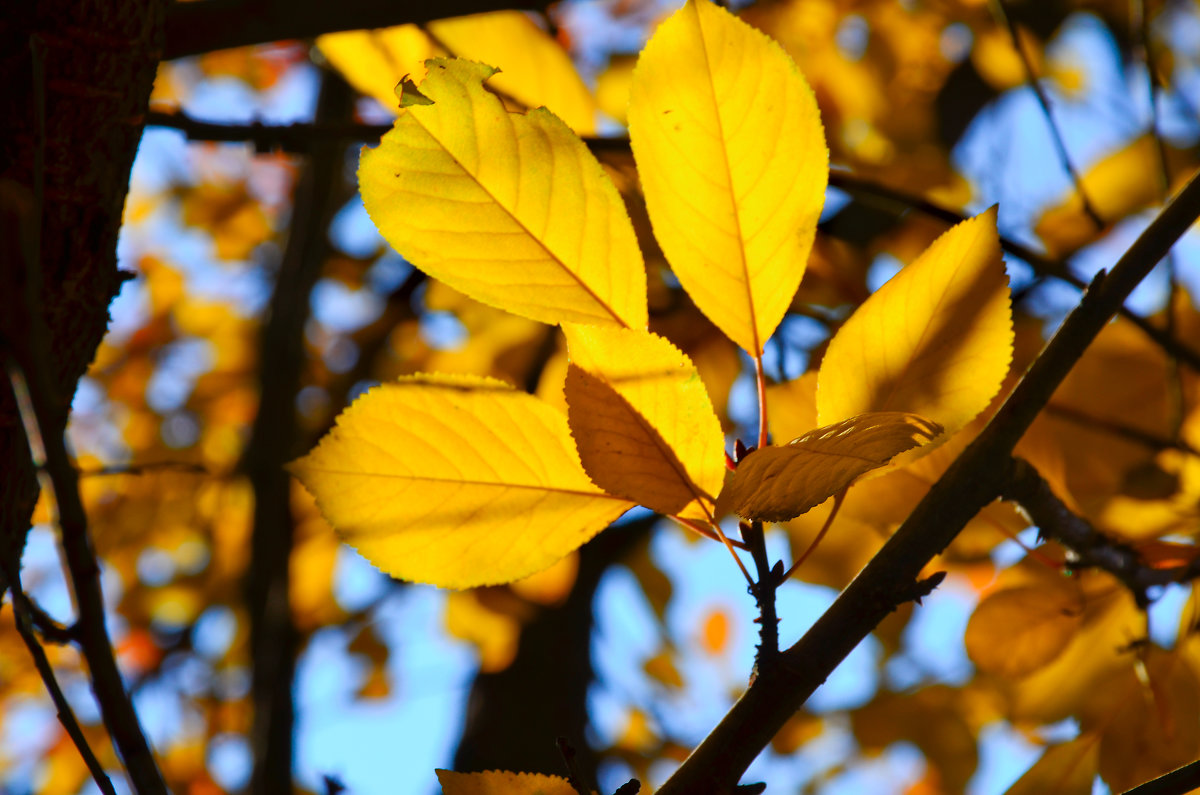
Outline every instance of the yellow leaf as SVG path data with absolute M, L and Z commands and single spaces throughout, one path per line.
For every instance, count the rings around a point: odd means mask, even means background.
M 1074 638 L 1083 618 L 1083 609 L 1078 595 L 1065 587 L 1018 587 L 996 592 L 985 598 L 977 607 L 968 624 L 965 635 L 966 649 L 970 658 L 981 671 L 1007 678 L 1022 677 L 1042 668 L 1057 658 Z
M 340 415 L 334 428 L 310 454 L 288 466 L 316 499 L 321 511 L 345 540 L 379 568 L 396 577 L 452 588 L 507 582 L 545 569 L 587 541 L 632 505 L 597 490 L 580 467 L 564 416 L 533 397 L 488 378 L 422 375 L 373 388 Z
M 667 340 L 651 332 L 569 325 L 564 326 L 571 361 L 566 382 L 569 422 L 584 467 L 593 482 L 610 493 L 668 515 L 710 518 L 713 500 L 724 479 L 724 436 L 704 386 L 692 361 Z
M 596 100 L 576 70 L 568 54 L 560 44 L 523 12 L 507 10 L 434 21 L 428 24 L 429 33 L 455 56 L 496 65 L 501 71 L 491 82 L 496 89 L 528 107 L 545 106 L 580 135 L 590 135 L 596 132 Z
M 479 773 L 461 773 L 438 769 L 436 775 L 445 795 L 578 795 L 566 780 L 559 777 L 528 773 L 516 773 L 505 771 L 491 771 Z
M 714 656 L 723 654 L 728 646 L 731 633 L 731 619 L 728 611 L 721 607 L 713 607 L 707 612 L 703 621 L 700 636 L 701 645 L 705 652 Z
M 1111 711 L 1095 719 L 1100 728 L 1099 769 L 1100 775 L 1113 792 L 1121 792 L 1166 773 L 1195 759 L 1200 748 L 1200 683 L 1186 657 L 1177 651 L 1168 652 L 1152 647 L 1146 655 L 1141 675 L 1136 675 L 1132 664 L 1106 682 L 1097 683 L 1113 699 Z M 1093 722 L 1084 720 L 1085 729 Z
M 1005 795 L 1041 795 L 1048 792 L 1057 795 L 1091 795 L 1097 770 L 1099 745 L 1097 737 L 1093 734 L 1084 734 L 1068 742 L 1047 747 L 1042 756 L 1006 791 Z
M 671 652 L 663 650 L 647 660 L 644 664 L 643 669 L 649 676 L 667 687 L 679 689 L 684 686 L 683 679 L 675 664 Z
M 439 55 L 439 50 L 426 33 L 416 25 L 409 24 L 374 30 L 348 31 L 317 36 L 316 44 L 330 64 L 340 72 L 353 87 L 362 93 L 372 97 L 394 113 L 400 109 L 394 87 L 406 76 L 420 80 L 425 74 L 425 60 Z
M 786 445 L 763 448 L 744 458 L 726 484 L 720 503 L 744 518 L 779 522 L 795 518 L 839 492 L 862 474 L 885 464 L 900 453 L 932 440 L 942 431 L 941 427 L 919 416 L 902 412 L 871 412 L 828 426 L 813 430 Z
M 642 52 L 633 76 L 629 109 L 630 136 L 655 234 L 683 287 L 714 324 L 751 354 L 758 354 L 788 308 L 800 282 L 811 249 L 827 183 L 828 155 L 815 97 L 794 63 L 777 43 L 706 0 L 692 0 L 660 26 Z
M 512 662 L 516 655 L 521 628 L 521 622 L 511 615 L 490 608 L 480 601 L 478 590 L 450 593 L 446 603 L 445 620 L 446 632 L 452 636 L 474 644 L 479 654 L 479 667 L 482 672 L 494 672 L 506 669 Z
M 631 223 L 617 191 L 578 136 L 545 108 L 511 114 L 482 83 L 496 71 L 490 66 L 462 60 L 432 60 L 419 92 L 432 103 L 406 106 L 377 149 L 363 149 L 359 171 L 360 190 L 368 213 L 388 242 L 412 264 L 479 301 L 546 323 L 577 322 L 644 328 L 647 322 L 645 270 Z
M 863 303 L 832 339 L 820 368 L 817 395 L 818 422 L 827 424 L 868 411 L 909 411 L 935 421 L 945 428 L 945 439 L 957 432 L 988 406 L 1001 387 L 1012 357 L 1013 333 L 1009 293 L 995 222 L 995 208 L 953 227 Z
M 1160 170 L 1156 145 L 1151 137 L 1143 136 L 1102 158 L 1083 173 L 1080 180 L 1084 191 L 1099 216 L 1107 223 L 1113 223 L 1161 199 L 1159 181 L 1146 177 Z M 1096 238 L 1102 232 L 1085 211 L 1079 193 L 1073 189 L 1062 201 L 1045 211 L 1034 227 L 1034 231 L 1044 243 L 1049 254 L 1057 258 L 1065 257 Z

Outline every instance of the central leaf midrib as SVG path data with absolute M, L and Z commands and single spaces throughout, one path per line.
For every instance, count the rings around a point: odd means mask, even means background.
M 430 130 L 413 111 L 410 107 L 408 111 L 416 123 L 430 136 L 451 159 L 492 201 L 556 263 L 577 282 L 579 286 L 623 328 L 630 328 L 629 324 L 578 275 L 568 267 L 558 254 L 551 250 L 512 210 L 499 200 L 483 181 L 462 162 L 444 141 Z M 513 114 L 502 108 L 503 112 L 507 114 L 510 128 L 514 130 L 514 138 L 520 139 L 515 135 L 514 123 L 511 118 Z M 516 150 L 516 156 L 520 159 L 519 146 Z M 472 122 L 476 120 L 476 114 L 472 112 Z M 555 170 L 552 163 L 551 168 L 552 176 Z

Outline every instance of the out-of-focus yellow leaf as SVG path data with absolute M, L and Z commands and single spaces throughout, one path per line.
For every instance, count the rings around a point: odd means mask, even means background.
M 1098 738 L 1095 734 L 1084 734 L 1068 742 L 1047 747 L 1042 756 L 1006 791 L 1005 795 L 1044 795 L 1049 792 L 1058 795 L 1090 795 L 1097 770 L 1099 745 Z
M 446 630 L 450 635 L 472 643 L 478 648 L 480 669 L 486 672 L 495 672 L 507 668 L 516 655 L 521 623 L 517 618 L 506 613 L 490 609 L 480 601 L 478 591 L 473 590 L 451 593 L 446 603 L 445 622 Z
M 666 650 L 662 650 L 644 663 L 643 668 L 647 675 L 669 688 L 683 688 L 683 679 L 674 662 L 672 654 Z
M 824 722 L 822 718 L 802 711 L 797 711 L 774 736 L 771 741 L 772 750 L 776 753 L 782 755 L 789 755 L 795 752 L 808 742 L 821 735 L 824 730 Z
M 648 752 L 659 743 L 659 739 L 646 713 L 640 709 L 634 708 L 630 710 L 625 727 L 616 740 L 616 747 L 638 752 Z
M 731 633 L 731 619 L 727 610 L 721 607 L 713 607 L 706 613 L 702 622 L 700 636 L 701 647 L 709 654 L 714 656 L 722 654 L 727 650 Z
M 637 59 L 631 55 L 614 55 L 606 69 L 596 77 L 596 97 L 600 110 L 622 124 L 626 124 L 632 74 Z
M 579 557 L 577 552 L 573 552 L 548 568 L 525 578 L 512 582 L 509 587 L 512 591 L 523 598 L 544 605 L 554 605 L 562 603 L 570 593 L 575 582 L 579 566 Z
M 562 46 L 526 14 L 520 11 L 506 10 L 434 21 L 428 24 L 429 32 L 455 56 L 496 65 L 501 72 L 490 82 L 496 89 L 528 107 L 545 106 L 580 135 L 595 134 L 597 103 Z
M 310 454 L 288 466 L 316 498 L 321 511 L 347 542 L 378 567 L 396 577 L 453 588 L 508 582 L 548 567 L 592 537 L 632 505 L 597 490 L 581 468 L 563 415 L 534 398 L 491 378 L 424 375 L 373 388 L 339 416 L 335 427 Z
M 1096 684 L 1105 690 L 1111 700 L 1108 712 L 1094 717 L 1101 733 L 1099 752 L 1099 773 L 1112 792 L 1122 792 L 1194 760 L 1200 747 L 1200 684 L 1193 669 L 1183 654 L 1151 648 L 1145 658 L 1143 675 L 1139 676 L 1131 664 L 1109 681 Z M 1093 725 L 1093 719 L 1084 719 L 1083 726 L 1085 730 Z
M 317 37 L 316 44 L 330 64 L 340 72 L 355 89 L 375 99 L 394 113 L 399 111 L 399 103 L 394 89 L 404 76 L 418 82 L 425 74 L 425 60 L 439 55 L 440 51 L 425 32 L 415 25 L 407 24 L 376 30 L 349 31 L 326 34 Z
M 722 331 L 751 354 L 758 354 L 788 308 L 799 285 L 812 244 L 827 182 L 828 154 L 815 97 L 790 57 L 772 40 L 706 0 L 692 0 L 659 27 L 639 57 L 631 88 L 629 118 L 631 140 L 655 234 L 681 283 L 698 306 Z
M 942 432 L 941 426 L 919 416 L 903 412 L 869 412 L 835 424 L 813 430 L 786 445 L 763 448 L 746 457 L 728 480 L 720 503 L 744 518 L 779 522 L 795 518 L 840 491 L 862 474 L 886 464 L 898 454 L 930 441 Z
M 1024 84 L 1029 77 L 1019 53 L 1014 49 L 1011 35 L 1004 26 L 995 25 L 976 32 L 971 54 L 971 61 L 977 72 L 986 82 L 1000 92 Z M 1019 31 L 1019 38 L 1024 52 L 1031 60 L 1035 77 L 1040 77 L 1043 71 L 1042 58 L 1042 44 L 1028 29 L 1021 27 Z
M 610 493 L 668 515 L 683 515 L 702 519 L 710 517 L 714 498 L 724 479 L 724 435 L 697 370 L 691 360 L 666 339 L 650 332 L 572 325 L 564 326 L 571 361 L 566 382 L 569 421 L 584 468 L 594 483 Z
M 523 12 L 507 10 L 432 21 L 427 25 L 429 33 L 412 24 L 376 30 L 334 33 L 319 36 L 316 43 L 330 63 L 339 70 L 356 89 L 377 99 L 395 113 L 400 107 L 394 90 L 404 77 L 417 84 L 426 76 L 426 59 L 447 55 L 492 64 L 501 71 L 490 83 L 496 90 L 528 108 L 545 106 L 581 135 L 595 134 L 597 103 L 562 46 Z
M 1084 191 L 1096 212 L 1106 223 L 1111 224 L 1159 200 L 1161 190 L 1159 180 L 1147 176 L 1157 173 L 1160 168 L 1156 146 L 1152 137 L 1143 136 L 1099 160 L 1083 173 L 1080 180 Z M 1034 227 L 1050 255 L 1059 258 L 1065 257 L 1097 237 L 1102 231 L 1084 211 L 1082 197 L 1072 188 L 1071 192 L 1058 204 L 1045 211 Z
M 491 771 L 479 773 L 460 773 L 438 769 L 436 775 L 445 795 L 577 795 L 576 791 L 565 779 L 555 776 L 527 773 L 516 773 L 505 771 Z
M 1058 657 L 1072 640 L 1082 621 L 1083 613 L 1079 595 L 1067 588 L 1019 587 L 996 592 L 985 598 L 977 607 L 968 624 L 965 635 L 966 651 L 979 670 L 1006 678 L 1019 678 L 1040 669 Z
M 249 193 L 244 183 L 220 184 L 206 182 L 186 191 L 182 200 L 182 216 L 185 224 L 203 229 L 212 236 L 216 254 L 220 259 L 233 260 L 246 259 L 256 246 L 266 241 L 272 233 L 272 228 L 260 202 Z
M 496 70 L 467 60 L 433 60 L 419 92 L 432 103 L 407 106 L 376 149 L 363 149 L 359 171 L 360 188 L 367 211 L 387 241 L 412 264 L 477 300 L 547 323 L 577 322 L 645 328 L 647 320 L 645 270 L 629 218 L 617 191 L 583 143 L 562 121 L 544 109 L 511 114 L 483 84 Z
M 953 227 L 863 303 L 833 338 L 821 363 L 817 393 L 818 421 L 824 425 L 868 411 L 911 411 L 942 425 L 947 439 L 985 409 L 1001 387 L 1012 358 L 1013 334 L 1009 292 L 996 229 L 996 209 L 992 209 Z
M 1012 683 L 1009 689 L 1009 715 L 1012 720 L 1042 723 L 1052 723 L 1087 710 L 1102 706 L 1110 696 L 1100 685 L 1107 678 L 1129 667 L 1132 655 L 1127 649 L 1131 640 L 1145 635 L 1145 619 L 1126 590 L 1106 575 L 1098 574 L 1089 576 L 1085 574 L 1078 579 L 1084 616 L 1067 647 L 1048 664 Z

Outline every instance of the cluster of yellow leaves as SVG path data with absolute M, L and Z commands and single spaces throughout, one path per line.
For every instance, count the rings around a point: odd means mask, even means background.
M 454 588 L 501 582 L 538 572 L 581 544 L 636 502 L 718 535 L 716 497 L 722 492 L 724 436 L 694 362 L 665 339 L 647 330 L 645 269 L 621 198 L 585 145 L 548 109 L 512 112 L 484 84 L 496 70 L 470 61 L 433 59 L 419 88 L 406 79 L 399 88 L 400 115 L 377 149 L 363 151 L 359 180 L 366 208 L 386 239 L 412 263 L 469 296 L 532 319 L 562 325 L 567 339 L 566 421 L 543 401 L 482 378 L 418 375 L 378 387 L 351 407 L 315 451 L 291 466 L 343 537 L 383 570 L 400 577 Z M 659 27 L 633 70 L 629 129 L 654 233 L 682 285 L 706 316 L 755 358 L 793 301 L 811 248 L 829 166 L 813 92 L 779 45 L 707 2 L 691 2 Z M 1012 326 L 992 213 L 948 232 L 917 262 L 872 297 L 836 337 L 823 363 L 817 415 L 835 426 L 750 458 L 730 482 L 727 499 L 742 516 L 780 520 L 795 517 L 907 449 L 957 431 L 988 405 L 1009 367 Z

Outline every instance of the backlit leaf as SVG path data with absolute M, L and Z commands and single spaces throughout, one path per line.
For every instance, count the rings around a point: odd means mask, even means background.
M 663 337 L 643 331 L 569 325 L 564 327 L 571 361 L 565 385 L 570 425 L 584 468 L 594 483 L 610 493 L 668 515 L 682 515 L 703 519 L 710 516 L 713 500 L 724 479 L 724 436 L 700 376 L 689 358 Z
M 886 464 L 896 455 L 933 439 L 941 432 L 941 427 L 919 416 L 902 412 L 872 412 L 811 431 L 786 445 L 767 447 L 756 451 L 742 461 L 729 479 L 720 503 L 744 518 L 779 522 L 797 517 L 840 491 L 862 474 Z
M 320 509 L 346 541 L 382 570 L 397 577 L 456 589 L 510 581 L 542 570 L 573 551 L 631 506 L 596 489 L 580 467 L 563 415 L 533 397 L 488 378 L 421 375 L 376 387 L 358 399 L 339 417 L 336 426 L 311 453 L 288 467 L 316 498 Z
M 981 671 L 1007 678 L 1023 677 L 1043 667 L 1058 657 L 1075 636 L 1083 618 L 1083 612 L 1079 596 L 1067 588 L 1019 587 L 995 592 L 987 597 L 978 605 L 967 626 L 965 640 L 968 655 Z
M 581 136 L 596 133 L 596 100 L 576 70 L 568 54 L 560 44 L 522 11 L 505 10 L 433 21 L 428 26 L 430 33 L 455 56 L 496 65 L 501 70 L 490 83 L 499 91 L 530 108 L 544 106 L 565 122 Z
M 418 84 L 425 77 L 427 59 L 447 55 L 495 65 L 500 71 L 489 83 L 499 92 L 527 108 L 545 106 L 581 135 L 595 134 L 597 103 L 562 46 L 526 14 L 512 9 L 431 21 L 426 26 L 429 32 L 410 24 L 375 30 L 340 32 L 319 36 L 316 43 L 326 58 L 358 90 L 375 98 L 395 113 L 399 107 L 395 88 L 405 77 Z
M 1006 791 L 1005 795 L 1041 795 L 1046 792 L 1058 795 L 1091 795 L 1097 770 L 1099 745 L 1098 738 L 1093 734 L 1084 734 L 1068 742 L 1047 747 L 1042 756 Z
M 436 773 L 444 795 L 577 795 L 576 791 L 565 779 L 555 776 L 527 773 L 516 773 L 505 771 L 491 771 L 479 773 L 461 773 L 438 769 Z
M 909 411 L 942 424 L 948 438 L 985 409 L 1001 387 L 1012 357 L 1013 335 L 1009 293 L 995 222 L 995 208 L 950 229 L 862 304 L 831 341 L 820 368 L 817 395 L 818 420 L 824 425 L 868 411 Z
M 726 335 L 752 354 L 758 354 L 787 309 L 799 285 L 812 244 L 827 182 L 828 154 L 815 97 L 790 57 L 772 40 L 706 0 L 692 0 L 659 27 L 641 54 L 633 76 L 628 114 L 631 140 L 655 234 L 679 280 L 698 306 Z
M 459 60 L 433 60 L 419 91 L 434 104 L 407 106 L 376 149 L 363 149 L 359 171 L 360 190 L 368 213 L 388 242 L 411 263 L 475 299 L 545 323 L 578 322 L 644 328 L 647 322 L 645 270 L 631 224 L 619 195 L 587 148 L 563 122 L 545 109 L 511 114 L 483 84 L 496 70 L 482 64 Z
M 1088 168 L 1080 177 L 1083 190 L 1099 216 L 1108 223 L 1114 223 L 1161 198 L 1160 180 L 1146 178 L 1160 171 L 1158 152 L 1153 137 L 1143 136 L 1102 158 Z M 1036 224 L 1033 231 L 1042 239 L 1050 256 L 1065 257 L 1097 237 L 1102 231 L 1085 211 L 1080 193 L 1072 189 L 1062 201 L 1046 210 Z
M 418 25 L 407 24 L 374 30 L 346 31 L 317 36 L 316 44 L 327 61 L 342 74 L 355 89 L 375 99 L 392 112 L 398 112 L 399 108 L 396 87 L 405 77 L 418 81 L 425 75 L 425 61 L 442 53 L 425 32 Z

